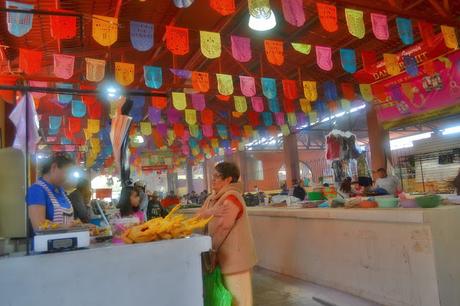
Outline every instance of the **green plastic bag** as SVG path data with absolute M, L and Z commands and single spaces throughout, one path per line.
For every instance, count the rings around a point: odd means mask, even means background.
M 216 267 L 212 273 L 206 274 L 204 276 L 204 306 L 232 306 L 232 296 L 230 292 L 226 289 L 224 285 L 221 271 L 220 266 L 216 266 Z

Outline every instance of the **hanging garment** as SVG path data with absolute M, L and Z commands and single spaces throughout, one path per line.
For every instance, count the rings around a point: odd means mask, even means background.
M 340 158 L 341 139 L 333 135 L 329 135 L 326 139 L 326 146 L 327 144 L 326 151 L 326 159 L 329 160 L 335 160 Z

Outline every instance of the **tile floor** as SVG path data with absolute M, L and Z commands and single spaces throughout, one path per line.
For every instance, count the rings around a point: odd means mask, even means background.
M 254 306 L 378 306 L 380 305 L 351 295 L 340 291 L 324 287 L 311 283 L 279 274 L 260 268 L 255 268 L 253 276 Z M 320 301 L 316 301 L 312 298 L 320 299 Z

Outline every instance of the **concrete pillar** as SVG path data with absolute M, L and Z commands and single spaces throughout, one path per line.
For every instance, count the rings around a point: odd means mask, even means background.
M 283 142 L 284 156 L 286 168 L 286 175 L 287 185 L 291 187 L 293 179 L 300 180 L 299 158 L 296 134 L 291 134 L 288 136 L 283 137 Z
M 203 162 L 204 171 L 204 175 L 206 183 L 205 184 L 206 188 L 210 193 L 212 190 L 211 186 L 212 180 L 212 166 L 214 163 L 214 159 L 212 158 L 210 159 L 205 159 L 204 164 Z
M 369 139 L 369 145 L 371 157 L 371 169 L 374 171 L 380 168 L 387 168 L 387 155 L 390 151 L 389 146 L 389 134 L 388 130 L 384 130 L 377 120 L 377 115 L 375 107 L 371 107 L 367 114 L 368 135 Z
M 209 182 L 208 178 L 207 171 L 206 167 L 207 159 L 205 159 L 201 166 L 203 170 L 203 188 L 209 191 Z
M 173 172 L 174 173 L 167 173 L 167 182 L 168 192 L 173 191 L 176 193 L 177 193 L 177 179 L 178 181 L 177 173 Z
M 187 193 L 190 193 L 193 189 L 194 191 L 193 182 L 193 168 L 191 164 L 187 163 L 186 166 L 186 173 L 187 189 Z

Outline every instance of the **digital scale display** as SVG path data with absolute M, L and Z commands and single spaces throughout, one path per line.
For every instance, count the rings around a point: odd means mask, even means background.
M 52 239 L 48 241 L 48 251 L 51 252 L 62 251 L 69 250 L 77 248 L 77 238 L 75 237 L 71 237 L 73 238 L 68 238 Z

